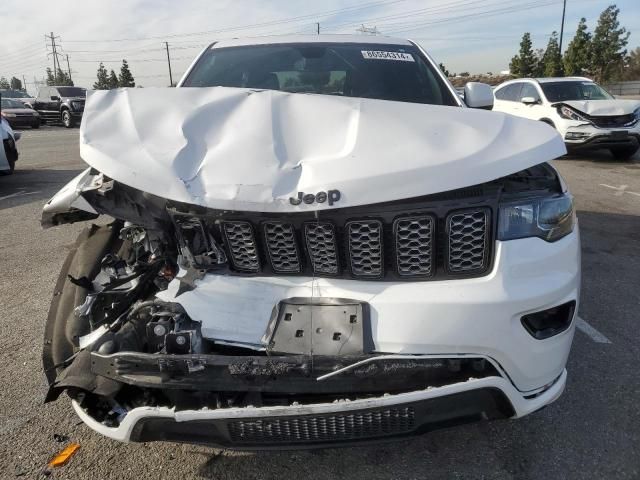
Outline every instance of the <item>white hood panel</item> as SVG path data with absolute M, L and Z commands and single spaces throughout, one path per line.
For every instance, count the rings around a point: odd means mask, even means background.
M 272 212 L 313 210 L 361 205 L 408 198 L 466 187 L 498 178 L 563 155 L 565 148 L 560 136 L 548 125 L 499 113 L 468 109 L 365 99 L 216 87 L 212 88 L 128 89 L 89 92 L 80 133 L 80 154 L 89 165 L 121 183 L 172 200 L 219 209 Z M 341 199 L 331 207 L 326 203 L 292 205 L 288 200 L 299 192 L 314 193 L 334 189 L 341 190 Z
M 636 100 L 602 100 L 580 101 L 567 101 L 559 102 L 567 105 L 590 116 L 616 116 L 632 114 L 636 109 L 640 108 L 640 101 Z

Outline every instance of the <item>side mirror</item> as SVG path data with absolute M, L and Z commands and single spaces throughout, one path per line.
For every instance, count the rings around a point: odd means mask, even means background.
M 486 84 L 478 82 L 468 82 L 464 88 L 464 95 L 465 103 L 470 107 L 491 110 L 494 104 L 494 97 L 492 88 Z
M 533 97 L 527 96 L 521 98 L 521 102 L 526 105 L 530 105 L 537 104 L 538 102 L 538 100 Z
M 60 99 L 60 97 L 58 96 L 51 96 L 50 99 L 52 101 L 59 101 Z

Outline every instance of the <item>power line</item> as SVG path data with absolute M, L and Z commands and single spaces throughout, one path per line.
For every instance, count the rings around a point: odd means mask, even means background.
M 68 43 L 89 43 L 138 41 L 158 39 L 164 40 L 164 39 L 214 34 L 247 29 L 290 23 L 294 23 L 316 17 L 322 17 L 361 10 L 379 6 L 384 6 L 404 2 L 408 0 L 387 0 L 385 1 L 378 1 L 344 8 L 309 14 L 277 20 L 256 23 L 205 31 L 168 35 L 131 38 L 109 39 L 71 40 L 64 40 Z

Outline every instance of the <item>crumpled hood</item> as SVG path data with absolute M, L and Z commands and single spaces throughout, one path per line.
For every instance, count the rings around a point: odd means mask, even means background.
M 332 208 L 384 202 L 451 190 L 492 180 L 553 159 L 565 153 L 564 144 L 555 130 L 544 124 L 499 113 L 456 107 L 447 107 L 376 100 L 219 87 L 208 88 L 130 89 L 88 92 L 80 134 L 80 154 L 87 163 L 111 178 L 135 188 L 169 199 L 219 209 L 272 212 L 330 209 L 329 202 L 293 205 L 288 199 L 301 192 L 314 194 L 339 189 L 341 198 Z
M 636 100 L 616 100 L 601 100 L 579 101 L 566 101 L 560 102 L 573 108 L 590 116 L 616 116 L 632 114 L 636 109 L 640 108 L 640 101 Z

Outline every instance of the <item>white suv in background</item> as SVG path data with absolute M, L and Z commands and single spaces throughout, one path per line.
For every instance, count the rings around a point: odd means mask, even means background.
M 589 79 L 580 77 L 567 77 L 565 78 L 542 78 L 532 79 L 526 78 L 507 81 L 496 88 L 494 92 L 495 98 L 494 110 L 530 119 L 543 121 L 556 128 L 561 134 L 570 153 L 578 149 L 609 149 L 616 159 L 623 160 L 631 158 L 640 148 L 640 101 L 616 99 L 601 87 Z

